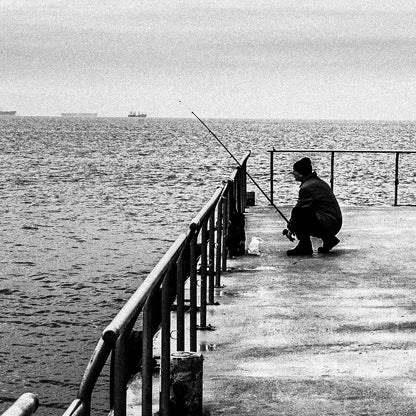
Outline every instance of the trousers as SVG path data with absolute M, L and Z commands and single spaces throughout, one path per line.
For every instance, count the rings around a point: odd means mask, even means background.
M 291 231 L 295 233 L 297 237 L 300 241 L 310 239 L 310 235 L 311 236 L 322 238 L 328 237 L 318 219 L 314 210 L 309 208 L 293 208 L 291 216 Z

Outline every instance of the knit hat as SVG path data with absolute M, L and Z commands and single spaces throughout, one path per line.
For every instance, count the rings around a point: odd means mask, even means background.
M 304 157 L 298 161 L 293 165 L 293 170 L 304 176 L 309 176 L 312 172 L 312 166 L 311 161 L 308 157 Z

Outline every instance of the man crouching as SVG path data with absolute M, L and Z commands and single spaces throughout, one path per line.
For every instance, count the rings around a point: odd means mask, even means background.
M 319 253 L 327 253 L 340 242 L 336 235 L 340 231 L 342 224 L 342 214 L 338 203 L 331 189 L 328 184 L 317 176 L 316 172 L 312 172 L 312 167 L 311 160 L 306 157 L 298 161 L 293 166 L 293 173 L 295 180 L 300 182 L 299 197 L 295 206 L 292 210 L 290 219 L 288 223 L 288 237 L 296 236 L 299 241 L 298 245 L 293 249 L 287 251 L 287 255 L 291 256 L 304 255 L 311 255 L 313 251 L 311 240 L 311 236 L 317 237 L 322 239 L 323 245 L 317 249 Z

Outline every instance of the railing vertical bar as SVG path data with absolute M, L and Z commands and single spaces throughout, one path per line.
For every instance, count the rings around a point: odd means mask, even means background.
M 238 179 L 236 174 L 236 178 L 233 182 L 232 192 L 234 200 L 235 208 L 236 212 L 240 212 L 239 209 L 238 192 L 238 184 L 237 186 Z
M 226 195 L 223 200 L 222 209 L 223 207 L 222 218 L 222 230 L 223 228 L 222 237 L 222 271 L 226 273 L 227 267 L 227 249 L 228 227 L 228 217 L 229 219 L 228 208 L 229 204 L 228 203 L 229 198 Z
M 170 316 L 170 282 L 172 274 L 172 265 L 165 275 L 162 285 L 162 303 L 161 332 L 161 379 L 160 408 L 162 416 L 169 416 L 170 414 L 169 404 L 170 398 L 170 333 L 171 329 Z
M 152 318 L 153 300 L 153 296 L 149 296 L 145 304 L 143 311 L 143 338 L 142 361 L 142 416 L 152 416 L 152 397 L 153 393 L 152 384 L 152 379 L 153 347 Z
M 197 234 L 195 233 L 191 240 L 190 247 L 190 351 L 197 351 L 197 289 L 196 256 Z
M 330 184 L 332 191 L 334 188 L 334 161 L 335 153 L 333 150 L 331 153 L 331 171 Z
M 215 282 L 214 284 L 215 270 L 215 214 L 215 210 L 212 210 L 210 214 L 209 221 L 209 298 L 208 300 L 209 304 L 214 304 L 214 290 Z
M 239 169 L 239 175 L 240 175 L 238 183 L 239 188 L 240 200 L 241 200 L 240 204 L 241 208 L 241 212 L 244 212 L 245 208 L 245 188 L 244 190 L 245 172 L 244 167 L 243 165 L 241 169 Z
M 115 366 L 114 361 L 114 351 L 112 348 L 111 352 L 110 365 L 110 377 L 109 388 L 110 392 L 109 395 L 109 399 L 110 409 L 113 409 L 114 407 L 114 382 L 115 384 L 114 377 L 114 370 Z M 89 396 L 89 400 L 91 399 Z
M 271 150 L 270 153 L 270 198 L 271 206 L 274 202 L 274 150 Z
M 200 305 L 201 309 L 200 316 L 200 326 L 204 329 L 207 325 L 207 291 L 207 244 L 208 240 L 207 231 L 207 222 L 206 218 L 203 222 L 201 230 L 201 270 L 200 274 L 201 276 L 200 299 Z
M 233 193 L 235 201 L 236 209 L 238 212 L 240 209 L 240 204 L 238 188 L 238 182 L 239 180 L 238 175 L 238 171 L 235 176 L 235 179 L 233 183 Z
M 222 234 L 222 209 L 223 201 L 221 197 L 217 206 L 217 219 L 216 228 L 217 232 L 216 245 L 216 261 L 215 286 L 220 288 L 221 284 L 221 266 Z
M 242 212 L 241 197 L 240 187 L 239 185 L 241 176 L 240 171 L 241 170 L 238 170 L 236 175 L 236 179 L 234 182 L 234 187 L 235 197 L 237 209 L 238 212 Z
M 243 164 L 244 171 L 243 175 L 244 175 L 243 189 L 244 195 L 244 212 L 245 212 L 247 205 L 247 160 L 245 160 Z
M 182 252 L 178 259 L 177 264 L 176 278 L 177 304 L 176 318 L 177 336 L 177 351 L 185 351 L 185 313 L 184 302 L 185 304 L 184 295 L 184 253 Z
M 241 191 L 242 199 L 242 212 L 244 212 L 246 208 L 247 195 L 246 188 L 247 181 L 246 170 L 246 162 L 244 162 L 241 168 L 241 178 L 240 185 L 242 189 Z
M 394 201 L 394 206 L 397 206 L 398 202 L 398 194 L 399 176 L 399 154 L 400 153 L 396 152 L 395 163 L 395 182 Z

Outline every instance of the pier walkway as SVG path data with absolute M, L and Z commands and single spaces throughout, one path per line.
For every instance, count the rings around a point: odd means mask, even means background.
M 244 256 L 228 262 L 229 271 L 223 275 L 219 306 L 209 306 L 208 321 L 217 330 L 199 332 L 199 343 L 204 355 L 204 412 L 210 415 L 302 416 L 347 415 L 416 415 L 416 249 L 416 207 L 387 207 L 343 208 L 344 226 L 339 235 L 341 242 L 331 253 L 302 257 L 286 257 L 286 251 L 293 244 L 281 236 L 282 222 L 271 207 L 250 207 L 247 212 L 247 243 L 254 236 L 264 239 L 260 256 Z M 313 240 L 314 248 L 318 248 L 319 240 Z

